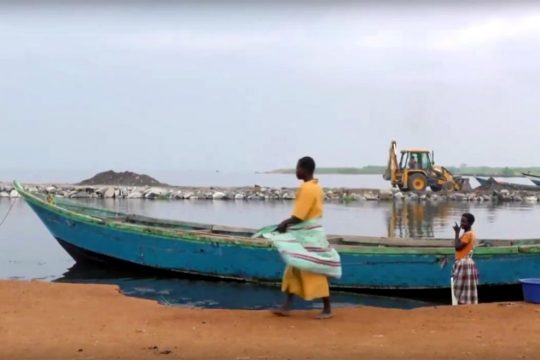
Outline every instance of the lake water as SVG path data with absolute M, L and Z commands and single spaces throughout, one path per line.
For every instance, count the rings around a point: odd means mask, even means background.
M 0 220 L 14 204 L 4 224 L 0 228 L 0 279 L 40 279 L 48 281 L 117 284 L 125 294 L 153 299 L 168 304 L 183 306 L 222 307 L 231 308 L 264 308 L 278 302 L 281 296 L 277 288 L 235 283 L 206 281 L 119 272 L 115 269 L 91 269 L 74 266 L 74 262 L 56 242 L 30 208 L 21 200 L 0 199 Z M 477 217 L 476 230 L 480 238 L 534 238 L 540 233 L 537 220 L 540 216 L 540 205 L 523 203 L 498 205 L 487 203 L 441 202 L 437 203 L 375 202 L 360 201 L 348 204 L 326 203 L 324 223 L 330 233 L 429 238 L 451 238 L 451 224 L 459 219 L 460 214 L 466 211 L 474 213 Z M 179 200 L 175 201 L 129 200 L 86 200 L 87 204 L 124 212 L 135 213 L 156 217 L 258 228 L 284 219 L 290 212 L 292 202 Z M 369 295 L 337 293 L 335 299 L 338 307 L 357 304 L 408 308 L 428 304 L 425 302 Z M 319 305 L 301 302 L 299 307 L 310 307 Z

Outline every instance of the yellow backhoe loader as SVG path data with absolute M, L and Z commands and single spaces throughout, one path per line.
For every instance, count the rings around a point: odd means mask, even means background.
M 470 190 L 470 185 L 468 179 L 455 176 L 445 168 L 434 164 L 432 151 L 417 148 L 401 150 L 401 158 L 398 164 L 397 157 L 397 146 L 395 141 L 392 141 L 389 152 L 388 166 L 383 176 L 385 180 L 390 180 L 393 187 L 397 187 L 403 191 L 409 191 L 422 192 L 429 186 L 434 192 L 442 190 L 449 191 L 459 191 Z

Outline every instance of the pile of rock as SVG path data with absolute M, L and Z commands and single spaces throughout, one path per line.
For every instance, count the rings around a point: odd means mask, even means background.
M 483 191 L 475 191 L 464 193 L 459 192 L 441 193 L 426 192 L 419 194 L 412 192 L 408 192 L 404 193 L 399 191 L 392 191 L 392 199 L 399 201 L 452 201 L 475 202 L 523 202 L 534 203 L 538 202 L 540 197 L 538 192 L 524 191 L 511 191 L 507 189 L 501 189 L 503 190 Z
M 17 191 L 17 190 L 14 189 L 13 186 L 5 184 L 5 185 L 0 184 L 0 198 L 15 198 L 20 197 L 20 196 Z
M 103 199 L 196 200 L 248 200 L 287 201 L 294 200 L 296 196 L 296 188 L 276 188 L 256 186 L 250 187 L 236 187 L 226 188 L 204 187 L 139 186 L 122 186 L 100 185 L 87 186 L 73 185 L 29 185 L 28 189 L 35 192 L 69 198 L 80 199 L 98 198 Z M 539 201 L 540 193 L 529 191 L 513 191 L 506 189 L 489 191 L 453 192 L 435 192 L 428 191 L 423 193 L 403 192 L 396 189 L 388 190 L 365 189 L 328 188 L 324 190 L 325 201 L 342 202 L 346 203 L 358 201 L 399 201 L 414 202 L 433 201 L 504 202 L 524 202 L 535 203 Z M 11 184 L 0 184 L 0 198 L 14 198 L 20 196 Z
M 121 199 L 184 200 L 294 200 L 296 196 L 296 189 L 290 188 L 276 188 L 255 186 L 251 187 L 222 188 L 206 187 L 153 187 L 147 186 L 143 187 L 131 186 L 105 186 L 51 185 L 45 186 L 41 185 L 29 186 L 29 190 L 47 194 L 52 194 L 61 197 L 80 199 L 85 198 Z M 339 201 L 380 200 L 380 190 L 341 189 L 325 189 L 325 199 L 331 201 Z
M 97 174 L 91 178 L 82 181 L 77 185 L 90 185 L 109 184 L 113 184 L 127 186 L 167 186 L 167 184 L 162 183 L 157 180 L 156 179 L 145 174 L 140 174 L 128 171 L 120 172 L 116 172 L 112 170 L 108 170 Z

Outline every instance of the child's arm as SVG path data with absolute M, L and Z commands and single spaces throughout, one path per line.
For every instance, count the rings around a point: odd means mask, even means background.
M 455 232 L 454 246 L 456 251 L 459 251 L 466 247 L 468 242 L 462 242 L 459 236 L 460 231 L 460 227 L 459 227 L 456 222 L 453 228 Z

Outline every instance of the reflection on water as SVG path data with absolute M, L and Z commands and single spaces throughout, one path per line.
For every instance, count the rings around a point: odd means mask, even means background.
M 86 267 L 80 264 L 76 264 L 60 277 L 52 282 L 106 284 L 117 285 L 124 295 L 154 300 L 166 305 L 191 307 L 240 309 L 266 309 L 280 303 L 283 295 L 277 287 L 236 282 L 211 281 L 196 279 L 184 278 L 161 274 L 138 273 L 134 270 L 121 271 L 117 269 L 92 266 Z M 332 292 L 334 307 L 360 306 L 358 305 L 408 309 L 423 306 L 434 305 L 429 302 L 384 296 L 370 295 L 341 292 Z M 318 308 L 322 306 L 317 302 L 310 302 L 295 300 L 295 308 L 302 309 Z
M 451 221 L 450 217 L 455 214 L 452 210 L 453 204 L 447 202 L 435 203 L 429 202 L 425 203 L 419 202 L 394 202 L 389 213 L 388 220 L 388 237 L 411 238 L 435 238 L 434 222 L 444 224 Z
M 460 221 L 461 213 L 472 212 L 476 218 L 475 229 L 481 238 L 502 239 L 535 238 L 540 232 L 536 220 L 540 209 L 538 204 L 518 203 L 510 203 L 500 204 L 491 202 L 479 203 L 437 201 L 439 202 L 397 201 L 390 204 L 386 211 L 387 232 L 384 236 L 403 238 L 453 238 L 452 224 Z

